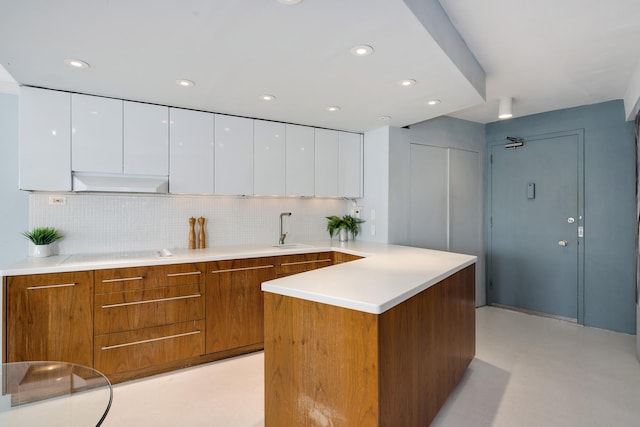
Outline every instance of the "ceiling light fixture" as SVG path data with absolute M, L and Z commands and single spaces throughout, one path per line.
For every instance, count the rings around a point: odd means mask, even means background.
M 90 66 L 87 62 L 77 59 L 69 58 L 64 60 L 64 63 L 69 66 L 76 68 L 89 68 Z
M 276 0 L 280 3 L 286 5 L 296 5 L 302 2 L 302 0 Z
M 404 87 L 412 86 L 416 84 L 417 83 L 416 80 L 412 79 L 406 79 L 398 82 L 398 84 Z
M 373 53 L 373 49 L 371 46 L 365 45 L 359 45 L 355 46 L 350 49 L 350 53 L 354 55 L 355 56 L 362 57 L 370 55 Z
M 191 87 L 195 85 L 195 84 L 193 81 L 185 79 L 178 79 L 177 81 L 176 79 L 176 84 L 183 87 Z
M 381 116 L 377 118 L 379 119 L 377 120 L 382 121 L 387 121 L 391 120 L 391 116 Z
M 434 106 L 439 104 L 442 102 L 438 99 L 431 99 L 427 101 L 426 100 L 426 104 L 430 106 Z
M 273 95 L 265 94 L 260 96 L 260 99 L 264 101 L 273 101 L 277 98 Z
M 500 119 L 508 119 L 513 117 L 512 112 L 512 103 L 513 97 L 502 97 L 499 102 L 498 117 Z
M 331 112 L 335 112 L 340 111 L 341 108 L 338 106 L 330 106 L 325 108 L 327 112 L 328 111 Z

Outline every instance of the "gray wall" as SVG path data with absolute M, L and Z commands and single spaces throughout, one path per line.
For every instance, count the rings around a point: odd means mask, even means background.
M 0 93 L 0 194 L 1 198 L 0 209 L 0 268 L 26 257 L 28 249 L 28 242 L 20 233 L 28 229 L 28 193 L 18 190 L 18 96 Z
M 584 268 L 585 286 L 585 325 L 629 333 L 636 333 L 635 279 L 635 149 L 633 122 L 625 122 L 624 106 L 621 100 L 561 110 L 486 124 L 486 142 L 504 141 L 507 135 L 527 138 L 527 136 L 578 129 L 585 129 L 585 264 Z

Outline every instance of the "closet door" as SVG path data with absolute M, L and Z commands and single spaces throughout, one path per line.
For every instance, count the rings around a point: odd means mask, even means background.
M 442 250 L 448 250 L 448 149 L 439 147 L 411 144 L 410 151 L 411 160 L 410 167 L 411 176 L 410 185 L 410 211 L 409 240 L 411 246 Z

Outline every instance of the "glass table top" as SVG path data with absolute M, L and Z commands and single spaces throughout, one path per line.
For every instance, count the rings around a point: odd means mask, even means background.
M 2 389 L 0 396 L 0 426 L 6 427 L 23 426 L 75 426 L 80 427 L 101 425 L 110 408 L 112 400 L 112 389 L 109 380 L 98 371 L 85 366 L 62 362 L 39 362 L 19 362 L 2 364 L 0 371 L 0 382 Z

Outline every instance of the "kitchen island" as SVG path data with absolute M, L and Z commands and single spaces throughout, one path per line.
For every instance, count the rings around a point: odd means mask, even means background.
M 397 246 L 376 249 L 376 255 L 346 264 L 263 283 L 265 307 L 265 423 L 266 427 L 289 425 L 349 426 L 425 426 L 430 423 L 464 373 L 475 354 L 475 257 L 464 255 Z

